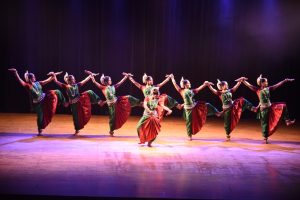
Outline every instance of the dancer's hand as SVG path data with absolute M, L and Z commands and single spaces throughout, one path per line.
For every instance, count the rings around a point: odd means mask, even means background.
M 122 75 L 127 77 L 134 76 L 130 73 L 127 73 L 123 72 Z
M 15 68 L 12 68 L 8 69 L 8 70 L 14 73 L 18 72 L 17 71 Z
M 245 77 L 241 77 L 235 80 L 237 82 L 242 82 L 247 80 L 249 79 Z
M 100 74 L 98 73 L 94 73 L 90 71 L 86 70 L 84 70 L 85 73 L 92 76 L 98 76 Z
M 171 78 L 171 74 L 166 74 L 166 76 L 165 77 L 170 79 Z
M 61 72 L 55 72 L 55 75 L 59 75 L 63 73 L 63 71 L 59 71 Z
M 50 72 L 46 75 L 51 76 L 55 76 L 63 73 L 63 71 L 58 72 L 54 72 L 52 71 Z
M 207 81 L 206 82 L 205 80 L 204 85 L 209 86 L 210 85 L 214 85 L 214 83 Z
M 296 79 L 291 79 L 287 78 L 283 81 L 287 82 L 291 82 L 295 80 Z
M 172 114 L 172 110 L 168 110 L 166 114 L 166 116 L 171 115 Z
M 84 71 L 85 73 L 89 75 L 93 74 L 92 73 L 91 71 L 85 70 Z

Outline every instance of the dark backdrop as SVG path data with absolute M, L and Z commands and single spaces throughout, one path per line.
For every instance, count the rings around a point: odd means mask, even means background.
M 115 82 L 121 79 L 123 71 L 133 73 L 136 80 L 140 81 L 144 71 L 154 77 L 155 84 L 162 81 L 167 73 L 174 73 L 178 83 L 182 75 L 190 80 L 193 87 L 199 86 L 205 80 L 216 82 L 217 78 L 228 81 L 232 87 L 235 79 L 241 76 L 247 76 L 252 84 L 255 84 L 256 77 L 261 73 L 269 79 L 269 83 L 273 84 L 287 77 L 298 78 L 297 69 L 300 63 L 300 1 L 259 0 L 244 1 L 224 0 L 112 0 L 28 0 L 24 1 L 9 0 L 0 2 L 1 30 L 1 81 L 2 91 L 0 112 L 30 112 L 28 93 L 16 81 L 6 69 L 13 66 L 17 68 L 21 76 L 27 70 L 34 72 L 38 80 L 45 79 L 47 72 L 62 70 L 74 74 L 77 80 L 82 80 L 86 75 L 82 72 L 85 69 L 110 75 Z M 299 79 L 292 83 L 288 83 L 271 94 L 273 102 L 278 101 L 286 101 L 292 116 L 296 116 L 298 112 Z M 142 99 L 142 93 L 134 86 L 127 82 L 117 90 L 118 95 L 131 94 Z M 242 85 L 233 97 L 244 96 L 257 105 L 258 101 L 255 94 Z M 209 101 L 221 109 L 221 102 L 206 89 L 195 98 Z M 183 102 L 170 82 L 160 90 Z M 83 89 L 92 89 L 103 98 L 99 90 L 89 82 Z M 105 110 L 94 107 L 94 114 L 105 114 Z M 56 84 L 50 83 L 45 89 L 57 88 Z M 58 113 L 70 112 L 66 108 L 59 108 Z M 134 109 L 133 114 L 141 114 L 142 109 Z

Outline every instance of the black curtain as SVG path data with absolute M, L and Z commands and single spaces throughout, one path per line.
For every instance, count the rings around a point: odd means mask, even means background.
M 300 63 L 300 1 L 254 0 L 248 1 L 226 0 L 81 0 L 8 0 L 1 2 L 1 36 L 1 80 L 2 92 L 0 112 L 29 112 L 29 99 L 26 90 L 20 86 L 12 75 L 6 70 L 11 67 L 17 68 L 21 76 L 27 69 L 35 74 L 38 80 L 45 79 L 48 72 L 62 70 L 71 74 L 79 81 L 86 77 L 84 69 L 106 74 L 112 77 L 113 82 L 119 81 L 122 77 L 121 72 L 132 72 L 136 80 L 140 82 L 144 72 L 153 76 L 155 84 L 161 82 L 166 74 L 173 72 L 178 83 L 182 75 L 190 80 L 193 87 L 197 87 L 206 80 L 216 82 L 217 78 L 228 81 L 231 87 L 235 84 L 235 79 L 241 76 L 246 76 L 252 84 L 256 84 L 256 78 L 261 74 L 269 79 L 269 85 L 277 83 L 287 77 L 298 78 L 297 69 Z M 299 79 L 294 82 L 286 84 L 271 94 L 272 101 L 286 101 L 292 116 L 299 115 L 298 102 Z M 139 98 L 143 97 L 141 92 L 128 81 L 116 91 L 118 95 L 130 94 Z M 204 89 L 195 98 L 210 102 L 221 109 L 221 102 L 208 89 Z M 255 94 L 242 85 L 234 95 L 235 98 L 242 96 L 257 104 L 258 100 Z M 170 82 L 160 90 L 167 93 L 182 102 L 182 100 L 175 90 Z M 82 90 L 91 89 L 104 98 L 100 91 L 90 81 Z M 95 107 L 94 114 L 105 113 L 104 109 Z M 44 90 L 58 88 L 54 83 L 50 83 Z M 59 108 L 58 113 L 67 113 L 69 109 Z M 141 114 L 142 109 L 135 109 L 132 114 Z M 58 77 L 63 82 L 63 76 Z M 175 115 L 181 113 L 176 111 Z

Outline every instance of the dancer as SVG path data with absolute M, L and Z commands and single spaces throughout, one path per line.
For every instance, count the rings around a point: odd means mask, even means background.
M 217 87 L 219 91 L 218 91 L 211 86 L 214 84 L 210 83 L 208 84 L 208 88 L 216 95 L 219 97 L 222 102 L 222 106 L 224 118 L 224 126 L 227 138 L 226 142 L 227 141 L 230 141 L 230 135 L 231 133 L 238 123 L 240 119 L 242 112 L 246 109 L 250 110 L 254 112 L 257 112 L 257 108 L 252 105 L 252 103 L 245 99 L 246 98 L 241 97 L 233 101 L 232 98 L 232 93 L 234 93 L 238 88 L 241 85 L 242 81 L 246 80 L 245 76 L 238 79 L 236 84 L 233 88 L 229 89 L 227 81 L 221 81 L 217 78 Z
M 66 71 L 66 73 L 64 76 L 64 81 L 67 83 L 65 84 L 57 80 L 56 74 L 54 73 L 48 74 L 53 76 L 54 80 L 54 81 L 59 87 L 64 88 L 69 99 L 69 105 L 70 105 L 73 118 L 74 128 L 75 128 L 75 132 L 74 136 L 78 135 L 79 131 L 79 130 L 83 129 L 86 124 L 87 124 L 91 117 L 91 104 L 97 104 L 102 107 L 105 103 L 105 101 L 102 101 L 97 94 L 95 94 L 92 90 L 88 90 L 82 93 L 79 92 L 79 88 L 85 84 L 90 80 L 91 76 L 92 75 L 90 75 L 80 82 L 76 83 L 75 77 L 73 75 L 69 75 Z
M 206 120 L 206 116 L 216 115 L 217 116 L 221 116 L 222 112 L 221 114 L 214 106 L 209 103 L 208 103 L 201 101 L 195 102 L 193 98 L 195 94 L 196 94 L 201 90 L 205 88 L 205 87 L 210 84 L 206 81 L 200 86 L 198 88 L 192 89 L 189 80 L 182 78 L 180 82 L 180 87 L 177 85 L 173 74 L 171 74 L 171 79 L 173 84 L 175 88 L 180 94 L 182 97 L 184 101 L 184 118 L 186 122 L 187 133 L 190 141 L 191 139 L 192 141 L 192 135 L 194 135 L 200 131 Z
M 131 82 L 143 92 L 145 98 L 149 96 L 152 89 L 155 87 L 159 88 L 159 89 L 169 81 L 171 77 L 169 76 L 171 75 L 166 75 L 166 79 L 162 82 L 160 84 L 154 85 L 153 84 L 153 78 L 145 73 L 144 74 L 142 80 L 145 85 L 143 85 L 135 81 L 132 76 L 134 75 L 130 74 L 129 79 Z M 160 101 L 164 103 L 164 105 L 171 109 L 174 107 L 175 107 L 180 110 L 182 109 L 183 105 L 178 103 L 177 101 L 168 95 L 166 94 L 161 94 L 159 98 L 161 99 Z M 164 109 L 162 109 L 162 112 L 158 112 L 159 116 L 159 117 L 161 120 L 164 114 Z
M 270 91 L 272 91 L 283 85 L 284 83 L 294 81 L 294 79 L 291 79 L 287 78 L 284 80 L 272 86 L 268 86 L 268 82 L 267 78 L 262 78 L 261 74 L 257 79 L 257 85 L 260 87 L 255 87 L 245 80 L 243 80 L 243 83 L 250 89 L 256 93 L 259 99 L 259 110 L 257 116 L 259 120 L 260 118 L 262 130 L 262 135 L 264 139 L 264 143 L 268 144 L 268 139 L 275 131 L 277 127 L 278 123 L 282 116 L 283 120 L 284 119 L 287 126 L 294 124 L 295 120 L 290 120 L 287 108 L 286 103 L 282 102 L 278 103 L 271 103 L 270 98 Z
M 161 124 L 160 126 L 160 121 L 158 113 L 158 108 L 160 107 L 165 110 L 167 111 L 166 115 L 170 115 L 172 112 L 172 110 L 165 106 L 164 107 L 164 103 L 160 100 L 159 88 L 154 86 L 151 90 L 150 95 L 146 97 L 143 104 L 144 108 L 144 112 L 142 118 L 139 120 L 137 128 L 138 135 L 140 139 L 140 143 L 138 144 L 143 144 L 148 141 L 148 147 L 152 147 L 152 143 L 156 138 L 160 130 Z
M 53 79 L 54 78 L 50 77 L 45 80 L 41 81 L 36 81 L 35 75 L 33 73 L 29 73 L 27 70 L 25 74 L 24 75 L 25 81 L 22 80 L 19 75 L 16 69 L 12 68 L 7 70 L 13 72 L 19 83 L 28 90 L 31 100 L 32 100 L 33 108 L 37 115 L 37 119 L 38 135 L 36 136 L 42 136 L 42 132 L 47 126 L 51 121 L 53 116 L 56 112 L 57 104 L 67 106 L 66 103 L 65 99 L 61 92 L 58 90 L 50 90 L 45 93 L 43 92 L 42 87 L 52 81 Z M 63 72 L 59 72 L 55 74 L 59 74 Z
M 100 83 L 97 82 L 94 77 L 92 72 L 88 71 L 84 71 L 92 77 L 92 80 L 95 85 L 101 90 L 104 95 L 105 96 L 108 107 L 109 113 L 109 125 L 110 129 L 109 133 L 113 138 L 114 134 L 114 130 L 116 130 L 122 127 L 125 122 L 126 122 L 130 115 L 131 109 L 131 107 L 140 106 L 141 104 L 140 100 L 130 95 L 116 97 L 116 89 L 124 83 L 124 82 L 130 75 L 126 73 L 122 73 L 124 76 L 119 82 L 113 85 L 112 86 L 112 82 L 111 77 L 102 75 L 100 78 Z

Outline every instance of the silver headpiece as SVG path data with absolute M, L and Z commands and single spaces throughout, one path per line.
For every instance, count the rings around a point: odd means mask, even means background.
M 24 77 L 26 82 L 29 82 L 29 78 L 28 77 L 29 73 L 27 69 L 25 73 L 24 72 Z

